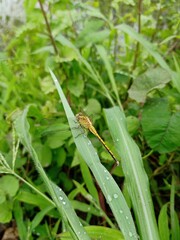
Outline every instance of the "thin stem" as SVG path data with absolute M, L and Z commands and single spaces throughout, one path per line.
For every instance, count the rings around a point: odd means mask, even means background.
M 142 0 L 139 0 L 138 3 L 138 33 L 141 33 L 141 20 L 142 6 Z M 136 68 L 138 56 L 139 54 L 139 47 L 140 45 L 138 41 L 136 44 L 136 46 L 134 60 L 132 68 L 132 71 Z
M 142 1 L 144 0 L 139 0 L 138 3 L 137 7 L 138 15 L 138 33 L 141 33 L 141 22 L 142 6 Z M 136 44 L 135 54 L 134 55 L 134 59 L 131 71 L 131 74 L 135 68 L 136 68 L 138 56 L 139 56 L 139 49 L 140 45 L 138 41 Z M 133 82 L 133 78 L 131 77 L 129 81 L 128 88 L 127 88 L 128 90 L 131 86 Z M 127 96 L 126 97 L 127 99 Z
M 162 12 L 162 8 L 159 8 L 159 10 L 157 14 L 156 26 L 153 35 L 152 33 L 151 42 L 153 42 L 155 38 L 155 37 L 158 32 L 159 25 L 160 21 L 160 17 Z
M 55 54 L 58 56 L 60 55 L 60 51 L 58 49 L 56 45 L 56 43 L 53 36 L 49 22 L 47 18 L 47 16 L 42 4 L 41 0 L 38 0 L 43 16 L 46 24 L 47 32 L 48 30 L 48 35 L 50 39 L 52 45 L 54 49 Z M 59 64 L 59 69 L 62 69 L 63 72 L 66 77 L 67 82 L 69 78 L 68 78 L 65 67 L 64 68 L 64 64 L 60 63 Z M 68 100 L 68 102 L 71 103 L 71 99 L 69 93 L 69 89 L 67 92 Z M 59 70 L 58 71 L 59 73 Z
M 58 50 L 56 46 L 56 44 L 53 37 L 50 25 L 47 18 L 46 13 L 43 7 L 43 5 L 41 1 L 42 0 L 38 0 L 42 13 L 46 24 L 46 26 L 50 39 L 55 52 L 58 56 L 59 53 Z
M 56 207 L 55 203 L 44 194 L 41 192 L 36 188 L 32 185 L 17 174 L 13 171 L 10 173 L 13 175 L 23 182 L 36 192 L 49 202 L 49 203 L 55 207 Z

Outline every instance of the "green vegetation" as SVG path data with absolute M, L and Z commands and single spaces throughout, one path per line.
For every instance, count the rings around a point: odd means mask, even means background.
M 19 239 L 75 239 L 82 240 L 91 239 L 118 240 L 122 239 L 163 240 L 179 240 L 180 236 L 178 203 L 179 191 L 178 181 L 180 156 L 180 63 L 178 57 L 180 53 L 179 32 L 178 4 L 175 0 L 157 2 L 143 1 L 119 1 L 115 0 L 99 1 L 59 1 L 25 0 L 24 3 L 27 19 L 26 23 L 11 30 L 4 29 L 0 46 L 0 92 L 1 96 L 0 117 L 0 221 L 5 227 L 5 233 L 10 225 L 17 229 Z M 83 129 L 78 126 L 74 115 L 81 111 L 87 112 L 98 132 L 121 163 L 116 168 L 112 158 L 93 134 L 84 135 Z

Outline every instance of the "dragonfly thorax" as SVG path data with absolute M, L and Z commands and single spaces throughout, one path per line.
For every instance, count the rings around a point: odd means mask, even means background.
M 92 124 L 92 123 L 88 116 L 87 116 L 80 112 L 81 113 L 76 114 L 76 118 L 79 124 L 83 127 L 87 129 L 91 128 Z

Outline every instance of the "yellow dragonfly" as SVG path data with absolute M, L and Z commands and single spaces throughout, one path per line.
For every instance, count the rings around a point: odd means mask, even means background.
M 100 136 L 97 132 L 90 119 L 90 118 L 81 112 L 77 114 L 76 113 L 76 118 L 81 127 L 82 127 L 89 130 L 92 133 L 96 136 L 106 149 L 111 156 L 115 162 L 118 167 L 119 163 L 119 162 L 116 158 L 112 152 Z

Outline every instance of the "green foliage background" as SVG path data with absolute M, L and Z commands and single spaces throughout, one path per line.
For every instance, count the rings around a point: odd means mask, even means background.
M 106 204 L 104 199 L 99 199 L 98 191 L 91 174 L 86 168 L 81 157 L 74 144 L 63 108 L 49 72 L 49 68 L 54 72 L 74 113 L 82 110 L 92 117 L 95 127 L 119 159 L 119 155 L 110 136 L 103 113 L 103 108 L 118 106 L 126 114 L 126 122 L 129 132 L 140 148 L 146 173 L 148 174 L 160 239 L 179 239 L 180 235 L 178 223 L 179 207 L 176 203 L 179 195 L 178 177 L 179 173 L 180 119 L 180 63 L 178 58 L 180 53 L 179 32 L 178 1 L 152 1 L 146 0 L 130 1 L 72 1 L 68 0 L 60 1 L 25 0 L 26 22 L 11 29 L 4 28 L 4 33 L 1 37 L 0 48 L 0 148 L 1 155 L 0 200 L 0 222 L 8 223 L 15 219 L 19 234 L 21 239 L 58 239 L 58 233 L 63 231 L 64 226 L 59 215 L 54 208 L 52 202 L 45 198 L 46 190 L 42 181 L 37 172 L 29 154 L 22 144 L 16 145 L 11 122 L 18 109 L 25 109 L 29 104 L 33 104 L 28 113 L 28 117 L 33 146 L 44 169 L 49 178 L 64 190 L 84 225 L 104 225 L 113 228 L 117 227 L 114 218 Z M 122 190 L 130 208 L 132 206 L 124 179 L 124 175 L 121 165 L 113 171 L 113 176 Z M 95 137 L 88 134 L 98 152 L 103 163 L 110 171 L 114 163 Z M 6 161 L 13 171 L 13 176 L 6 175 L 7 171 Z M 115 231 L 116 239 L 121 239 L 122 235 Z M 108 234 L 102 239 L 112 239 L 112 234 Z M 90 234 L 94 233 L 98 229 L 91 229 Z M 36 186 L 39 192 L 31 190 Z M 98 239 L 98 233 L 93 236 Z

